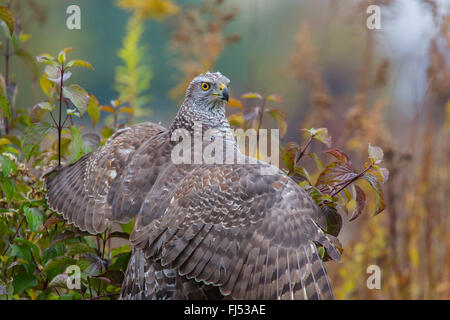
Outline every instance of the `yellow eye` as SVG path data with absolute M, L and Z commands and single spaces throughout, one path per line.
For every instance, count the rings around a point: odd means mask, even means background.
M 203 84 L 202 82 L 201 88 L 205 91 L 209 89 L 210 88 L 210 84 L 205 82 Z

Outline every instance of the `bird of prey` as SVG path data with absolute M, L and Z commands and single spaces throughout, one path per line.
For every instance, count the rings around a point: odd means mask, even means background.
M 337 239 L 325 233 L 326 220 L 308 194 L 278 168 L 271 174 L 263 174 L 261 169 L 272 166 L 259 160 L 242 163 L 207 163 L 201 162 L 174 163 L 173 154 L 180 139 L 174 139 L 173 134 L 181 129 L 193 136 L 196 122 L 204 129 L 213 129 L 219 134 L 203 141 L 205 145 L 216 139 L 223 139 L 232 147 L 234 156 L 246 160 L 251 159 L 239 152 L 234 140 L 229 138 L 231 130 L 225 114 L 225 109 L 229 96 L 229 79 L 218 72 L 214 73 L 207 72 L 194 78 L 187 88 L 184 101 L 169 128 L 147 122 L 117 131 L 104 146 L 84 156 L 78 161 L 60 169 L 46 180 L 48 204 L 69 222 L 93 234 L 104 232 L 112 222 L 126 223 L 135 217 L 135 226 L 130 238 L 133 250 L 122 287 L 120 299 L 332 299 L 333 295 L 327 274 L 317 250 L 316 244 L 322 245 L 333 260 L 340 260 L 340 255 L 337 246 Z M 195 156 L 194 146 L 191 158 Z

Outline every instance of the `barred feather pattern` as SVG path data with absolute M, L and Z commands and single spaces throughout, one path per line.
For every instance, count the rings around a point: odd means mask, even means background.
M 221 293 L 234 299 L 331 299 L 333 295 L 326 271 L 318 254 L 315 243 L 320 243 L 326 248 L 332 258 L 336 260 L 340 259 L 339 253 L 335 247 L 336 239 L 324 233 L 318 224 L 315 205 L 302 189 L 281 173 L 276 175 L 260 176 L 260 167 L 265 164 L 253 165 L 201 166 L 195 169 L 178 184 L 172 198 L 163 214 L 155 218 L 153 210 L 147 212 L 144 204 L 139 214 L 131 238 L 132 244 L 144 251 L 147 260 L 160 262 L 162 266 L 178 270 L 178 274 L 194 281 L 219 287 Z M 147 214 L 152 215 L 152 219 L 146 219 Z
M 122 287 L 120 297 L 121 300 L 220 300 L 225 298 L 220 292 L 218 287 L 210 286 L 192 281 L 184 277 L 179 275 L 176 269 L 164 267 L 158 262 L 147 260 L 140 249 L 134 248 L 126 273 Z
M 133 126 L 118 132 L 102 147 L 47 177 L 47 201 L 71 223 L 92 233 L 103 232 L 111 221 L 126 222 L 135 217 L 135 226 L 130 238 L 133 250 L 121 292 L 121 299 L 215 299 L 224 297 L 234 299 L 332 299 L 333 295 L 326 271 L 317 251 L 317 244 L 322 245 L 332 259 L 339 260 L 338 240 L 325 233 L 326 220 L 307 193 L 279 169 L 241 154 L 232 139 L 234 155 L 245 161 L 232 164 L 174 164 L 170 156 L 177 142 L 171 140 L 172 132 L 181 128 L 194 135 L 194 122 L 200 122 L 204 130 L 212 128 L 218 132 L 214 139 L 203 141 L 203 148 L 213 141 L 224 139 L 226 146 L 232 133 L 225 115 L 225 103 L 214 96 L 206 96 L 199 85 L 205 81 L 211 81 L 211 87 L 229 83 L 220 73 L 206 73 L 193 80 L 188 88 L 185 100 L 169 129 L 150 123 Z M 261 169 L 274 169 L 274 174 L 264 175 Z M 199 151 L 192 148 L 193 159 Z
M 94 234 L 104 232 L 112 218 L 112 208 L 107 202 L 107 196 L 113 183 L 120 175 L 137 148 L 145 141 L 164 130 L 162 126 L 148 122 L 119 130 L 110 137 L 105 145 L 94 151 L 85 155 L 77 162 L 58 169 L 48 174 L 46 180 L 47 200 L 51 208 L 61 214 L 69 223 L 77 225 L 82 230 Z

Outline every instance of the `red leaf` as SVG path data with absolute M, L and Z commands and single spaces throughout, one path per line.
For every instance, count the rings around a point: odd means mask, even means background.
M 356 200 L 355 198 L 356 205 L 355 209 L 354 209 L 350 218 L 349 221 L 353 221 L 354 220 L 360 216 L 365 206 L 366 201 L 366 197 L 364 192 L 358 185 L 354 185 L 355 190 L 356 194 Z
M 330 149 L 324 152 L 330 154 L 339 160 L 340 162 L 347 163 L 350 165 L 352 164 L 350 159 L 347 154 L 340 150 L 336 149 Z

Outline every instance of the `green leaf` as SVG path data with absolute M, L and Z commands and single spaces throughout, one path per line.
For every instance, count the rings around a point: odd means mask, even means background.
M 24 133 L 24 137 L 22 143 L 22 150 L 24 155 L 27 160 L 29 160 L 33 154 L 39 150 L 39 146 L 43 139 L 51 129 L 51 124 L 44 122 L 39 122 L 33 124 L 25 129 Z
M 120 224 L 121 226 L 122 231 L 129 234 L 133 231 L 135 223 L 135 221 L 136 220 L 132 219 L 127 223 L 124 224 Z
M 310 152 L 309 154 L 308 152 L 308 156 L 310 156 L 314 161 L 318 170 L 321 171 L 323 171 L 324 167 L 324 165 L 323 163 L 319 158 L 314 152 Z
M 93 66 L 90 63 L 83 60 L 72 60 L 67 63 L 66 68 L 69 68 L 74 66 L 78 66 L 92 69 L 93 70 L 94 70 Z
M 293 170 L 294 175 L 299 177 L 303 180 L 307 180 L 306 181 L 311 184 L 310 179 L 310 177 L 307 171 L 302 167 L 295 166 L 294 171 Z
M 66 61 L 66 53 L 67 53 L 73 50 L 73 48 L 64 48 L 64 49 L 60 51 L 57 58 L 61 65 L 65 65 L 64 64 Z
M 80 130 L 74 126 L 70 126 L 70 128 L 72 135 L 72 142 L 71 159 L 71 163 L 73 163 L 79 160 L 84 154 L 88 152 L 88 148 L 84 144 Z
M 12 200 L 14 195 L 15 185 L 12 180 L 8 179 L 4 179 L 3 181 L 0 181 L 0 185 L 4 195 L 6 197 L 8 204 L 10 204 Z
M 21 34 L 19 38 L 19 41 L 22 43 L 26 42 L 30 37 L 32 35 L 28 34 Z
M 366 173 L 363 177 L 363 179 L 367 181 L 371 186 L 375 193 L 376 203 L 375 209 L 374 216 L 378 214 L 384 210 L 385 208 L 385 204 L 383 195 L 380 183 L 375 177 L 370 174 Z
M 285 113 L 282 109 L 278 108 L 271 108 L 266 111 L 275 121 L 280 130 L 280 137 L 282 137 L 286 134 L 287 130 L 286 114 Z
M 66 111 L 67 115 L 73 116 L 80 117 L 80 113 L 76 110 L 78 109 L 73 108 L 75 109 L 67 109 Z
M 69 256 L 71 256 L 79 254 L 88 252 L 95 253 L 95 250 L 91 247 L 85 243 L 82 243 L 79 242 L 75 243 L 71 243 L 66 245 L 67 250 L 65 254 Z
M 100 118 L 100 107 L 99 103 L 97 99 L 94 95 L 90 94 L 89 95 L 89 101 L 87 111 L 91 119 L 93 129 L 96 125 L 99 122 Z
M 131 250 L 127 249 L 129 250 L 127 252 L 123 252 L 116 255 L 114 255 L 114 261 L 110 268 L 108 269 L 113 270 L 120 270 L 124 272 L 127 268 L 128 263 L 131 256 Z
M 58 62 L 55 61 L 55 58 L 48 54 L 42 54 L 36 57 L 37 62 L 46 64 L 51 65 L 57 67 L 59 66 Z
M 56 258 L 54 257 L 60 256 L 65 254 L 65 244 L 63 243 L 57 243 L 55 245 L 45 249 L 42 254 L 42 263 L 45 264 L 50 260 Z
M 45 102 L 41 102 L 37 104 L 38 107 L 44 110 L 46 110 L 50 111 L 50 112 L 54 110 L 55 106 L 51 104 L 47 101 L 43 101 Z
M 32 253 L 36 260 L 40 260 L 40 250 L 38 246 L 31 241 L 21 238 L 17 238 L 12 241 L 22 247 L 25 247 Z
M 129 236 L 130 234 L 125 232 L 115 231 L 116 232 L 112 232 L 108 237 L 109 238 L 122 238 L 128 240 L 129 240 Z
M 291 142 L 287 143 L 283 151 L 282 157 L 284 162 L 286 166 L 289 171 L 293 171 L 295 164 L 295 160 L 296 154 L 299 149 L 299 145 L 294 142 Z
M 50 81 L 45 74 L 40 77 L 40 86 L 42 90 L 47 97 L 51 98 L 53 97 L 54 87 L 54 82 Z
M 73 84 L 68 87 L 63 87 L 64 96 L 70 99 L 72 103 L 76 106 L 80 113 L 81 117 L 87 109 L 88 108 L 89 98 L 90 100 L 88 93 L 83 88 L 78 85 L 74 84 Z
M 14 33 L 15 27 L 15 17 L 11 10 L 10 10 L 6 7 L 0 6 L 0 20 L 2 20 L 7 26 L 10 33 L 8 36 L 9 37 Z
M 44 267 L 44 273 L 50 278 L 52 278 L 59 274 L 64 272 L 68 266 L 76 264 L 76 260 L 70 257 L 66 256 L 59 256 L 49 261 Z
M 43 222 L 43 217 L 40 211 L 36 208 L 32 208 L 24 207 L 23 209 L 25 213 L 27 222 L 32 232 L 36 231 L 36 230 Z
M 9 255 L 12 257 L 15 257 L 20 258 L 28 262 L 31 262 L 32 260 L 31 251 L 26 247 L 22 245 L 12 244 L 10 247 L 11 250 Z
M 30 274 L 22 274 L 24 273 L 15 275 L 13 280 L 14 294 L 19 294 L 26 290 L 28 288 L 32 287 L 37 286 L 38 282 L 35 276 L 34 276 Z
M 3 116 L 9 119 L 10 121 L 11 117 L 10 103 L 9 101 L 1 92 L 0 94 L 0 110 L 2 110 Z
M 319 247 L 317 250 L 320 258 L 323 260 L 325 254 L 325 250 L 324 247 Z
M 321 213 L 323 214 L 326 220 L 327 225 L 327 229 L 326 232 L 336 237 L 338 236 L 342 227 L 342 218 L 338 213 L 336 209 L 336 208 L 326 205 L 321 205 L 319 208 Z
M 50 287 L 54 287 L 67 288 L 67 281 L 69 278 L 69 277 L 66 273 L 62 273 L 57 275 L 50 281 L 51 282 L 47 285 Z
M 331 146 L 331 136 L 328 135 L 328 131 L 327 128 L 320 128 L 318 129 L 317 129 L 315 134 L 313 138 L 323 143 L 329 147 Z
M 6 178 L 10 174 L 12 167 L 13 169 L 13 163 L 14 165 L 16 164 L 7 157 L 2 155 L 0 155 L 2 170 L 3 177 Z M 17 167 L 16 165 L 16 170 L 14 171 L 17 171 Z

